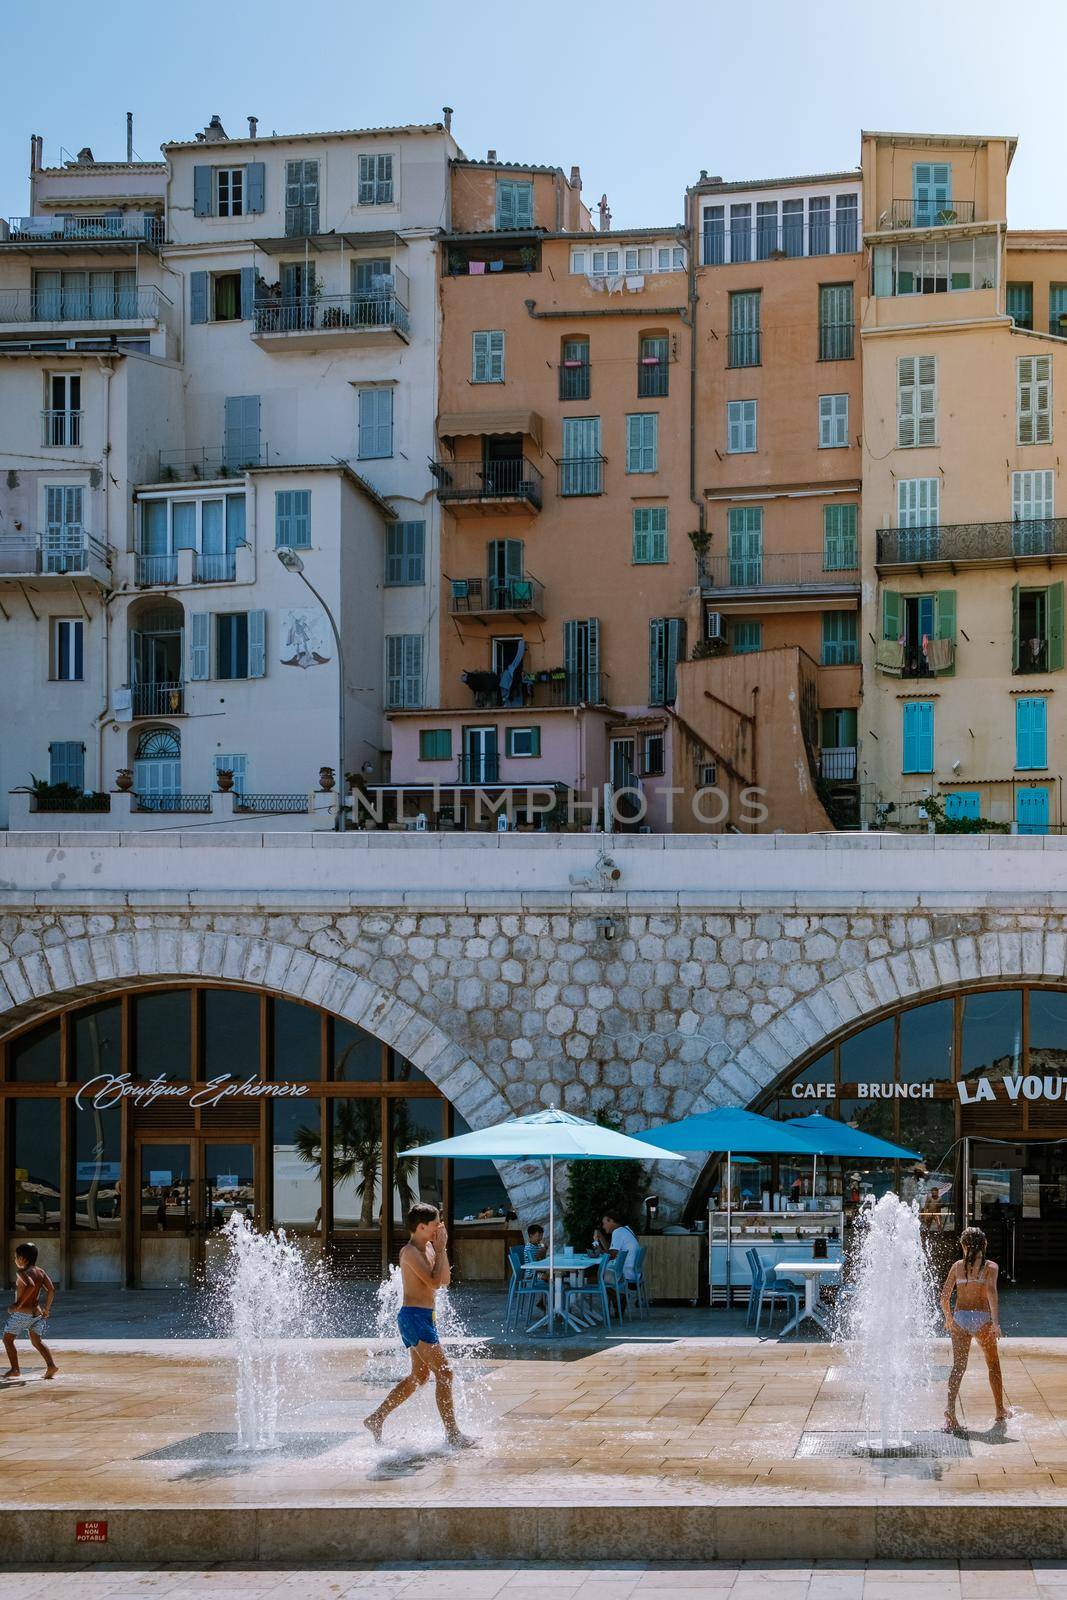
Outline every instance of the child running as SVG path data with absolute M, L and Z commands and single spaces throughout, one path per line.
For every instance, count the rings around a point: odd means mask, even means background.
M 3 1336 L 3 1340 L 9 1363 L 8 1370 L 0 1376 L 6 1380 L 21 1376 L 16 1340 L 21 1334 L 27 1334 L 32 1345 L 45 1360 L 46 1366 L 44 1377 L 50 1380 L 54 1378 L 58 1370 L 51 1353 L 42 1337 L 55 1293 L 55 1287 L 49 1276 L 37 1266 L 38 1252 L 36 1245 L 27 1242 L 17 1245 L 15 1251 L 16 1276 L 15 1303 L 9 1310 Z M 39 1304 L 43 1293 L 44 1305 Z
M 364 1422 L 377 1444 L 381 1442 L 385 1418 L 424 1385 L 432 1373 L 435 1380 L 435 1398 L 449 1444 L 460 1449 L 474 1443 L 459 1430 L 454 1413 L 453 1376 L 438 1337 L 435 1314 L 436 1292 L 450 1284 L 451 1271 L 447 1255 L 447 1231 L 435 1206 L 420 1201 L 411 1206 L 406 1221 L 410 1237 L 399 1258 L 403 1288 L 403 1304 L 397 1319 L 402 1342 L 411 1354 L 411 1373 L 396 1384 L 380 1405 Z

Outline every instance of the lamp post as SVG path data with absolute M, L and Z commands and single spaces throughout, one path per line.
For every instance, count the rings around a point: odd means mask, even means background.
M 335 823 L 335 829 L 340 832 L 344 827 L 345 760 L 345 676 L 343 650 L 339 631 L 331 609 L 323 597 L 306 576 L 302 560 L 295 550 L 287 546 L 276 548 L 276 555 L 284 568 L 298 576 L 324 610 L 332 632 L 336 648 L 338 667 L 338 761 L 337 765 L 338 799 Z

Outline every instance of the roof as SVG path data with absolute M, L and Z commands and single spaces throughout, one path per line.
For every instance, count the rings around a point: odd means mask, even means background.
M 374 486 L 345 461 L 334 460 L 329 462 L 292 465 L 271 465 L 251 467 L 247 469 L 249 476 L 272 474 L 292 474 L 316 472 L 341 472 L 371 500 L 387 520 L 395 521 L 398 514 L 391 504 L 378 493 Z
M 861 174 L 860 167 L 844 171 L 732 181 L 721 179 L 701 179 L 691 186 L 691 192 L 710 193 L 723 193 L 742 190 L 753 190 L 776 187 L 798 187 L 819 184 L 859 181 Z
M 227 146 L 266 144 L 290 142 L 305 142 L 326 139 L 415 135 L 426 135 L 446 132 L 443 121 L 421 124 L 327 130 L 317 132 L 258 135 L 253 139 L 247 135 L 215 140 L 202 140 L 166 141 L 160 147 L 165 153 L 173 150 L 202 149 L 210 150 Z
M 1009 228 L 1006 235 L 1008 247 L 1023 249 L 1067 249 L 1067 229 L 1048 229 L 1018 230 Z
M 64 176 L 79 172 L 104 173 L 120 172 L 129 173 L 158 173 L 166 175 L 166 163 L 153 161 L 131 162 L 112 162 L 102 161 L 84 162 L 75 161 L 57 166 L 39 168 L 35 176 Z
M 492 170 L 505 170 L 564 176 L 562 166 L 507 161 L 496 159 L 478 159 L 461 156 L 453 159 L 451 165 Z
M 1018 142 L 1018 135 L 987 135 L 892 132 L 862 129 L 861 139 L 868 138 L 900 144 L 906 147 L 929 147 L 942 149 L 955 148 L 977 148 L 992 142 L 1005 142 L 1008 147 L 1008 166 L 1010 167 Z

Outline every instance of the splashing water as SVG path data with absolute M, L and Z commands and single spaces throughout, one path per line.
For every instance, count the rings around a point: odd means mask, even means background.
M 300 1395 L 309 1348 L 307 1341 L 322 1330 L 318 1327 L 324 1286 L 320 1268 L 310 1264 L 283 1231 L 259 1233 L 236 1211 L 221 1231 L 230 1252 L 224 1280 L 227 1332 L 237 1346 L 236 1420 L 238 1450 L 261 1450 L 277 1448 L 281 1415 L 286 1395 Z
M 930 1361 L 931 1342 L 937 1335 L 932 1274 L 921 1239 L 918 1201 L 906 1205 L 890 1192 L 875 1203 L 866 1202 L 858 1219 L 854 1289 L 842 1311 L 842 1334 L 851 1344 L 850 1363 L 862 1383 L 864 1424 L 869 1449 L 888 1450 L 906 1445 L 909 1430 L 921 1426 L 933 1380 Z

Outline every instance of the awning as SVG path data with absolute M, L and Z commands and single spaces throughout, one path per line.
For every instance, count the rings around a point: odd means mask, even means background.
M 438 435 L 443 438 L 452 438 L 476 435 L 509 434 L 522 434 L 531 437 L 540 453 L 542 449 L 543 420 L 538 412 L 523 410 L 500 410 L 491 412 L 441 413 L 438 419 Z

